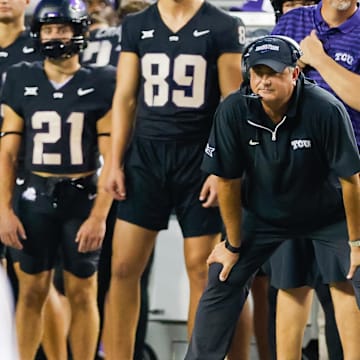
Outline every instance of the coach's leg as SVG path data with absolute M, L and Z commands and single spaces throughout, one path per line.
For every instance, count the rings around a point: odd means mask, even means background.
M 16 311 L 16 324 L 19 348 L 20 356 L 21 360 L 33 360 L 40 344 L 43 332 L 43 310 L 45 302 L 47 298 L 52 278 L 51 271 L 45 271 L 31 275 L 24 272 L 17 266 L 16 271 L 19 283 L 19 293 Z
M 325 322 L 325 337 L 329 359 L 330 360 L 343 360 L 343 354 L 341 342 L 336 322 L 333 304 L 330 291 L 328 284 L 319 283 L 316 284 L 315 291 L 318 299 L 324 312 Z
M 228 351 L 241 310 L 247 297 L 248 292 L 245 286 L 235 284 L 232 279 L 236 278 L 239 273 L 234 266 L 227 281 L 223 282 L 219 281 L 219 274 L 222 268 L 221 264 L 215 263 L 210 265 L 209 270 L 209 279 L 208 284 L 200 300 L 196 316 L 192 336 L 185 360 L 223 360 Z M 247 282 L 244 279 L 243 284 Z
M 304 333 L 311 307 L 313 295 L 313 290 L 308 286 L 283 290 L 279 290 L 277 297 L 276 320 L 276 336 L 277 360 L 300 360 L 301 358 L 302 345 Z
M 187 273 L 189 278 L 190 292 L 190 298 L 188 320 L 188 335 L 191 336 L 197 308 L 200 298 L 206 286 L 207 280 L 208 267 L 206 261 L 213 248 L 220 240 L 220 234 L 215 235 L 186 238 L 184 244 L 184 250 Z M 252 318 L 249 305 L 244 307 L 240 315 L 237 323 L 233 341 L 228 354 L 228 359 L 248 359 L 250 352 L 250 341 L 252 333 Z
M 109 347 L 104 349 L 108 360 L 114 360 L 123 359 L 129 360 L 133 359 L 134 353 L 135 334 L 138 322 L 140 305 L 140 280 L 153 249 L 157 232 L 145 229 L 141 227 L 121 220 L 117 220 L 114 231 L 113 241 L 112 264 L 112 271 L 106 313 L 107 318 L 105 322 L 105 345 Z
M 338 282 L 330 284 L 330 289 L 335 311 L 335 316 L 343 348 L 344 359 L 349 360 L 360 360 L 360 347 L 358 339 L 358 335 L 360 334 L 360 312 L 355 300 L 354 291 L 351 282 L 346 281 L 344 282 Z

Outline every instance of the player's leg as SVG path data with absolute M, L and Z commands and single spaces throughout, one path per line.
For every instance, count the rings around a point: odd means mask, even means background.
M 58 245 L 59 237 L 59 230 L 54 211 L 52 197 L 46 195 L 47 189 L 46 184 L 47 180 L 36 176 L 30 175 L 26 180 L 22 194 L 19 198 L 18 209 L 18 213 L 27 234 L 27 239 L 23 241 L 23 249 L 20 251 L 13 249 L 11 253 L 14 263 L 18 262 L 18 266 L 15 269 L 19 284 L 19 292 L 16 311 L 16 322 L 20 347 L 21 359 L 33 359 L 40 343 L 43 332 L 43 313 L 44 305 L 48 295 L 52 279 L 52 275 L 50 271 L 53 267 Z
M 139 318 L 140 302 L 140 280 L 153 250 L 157 233 L 167 227 L 171 209 L 171 201 L 167 182 L 168 162 L 164 160 L 169 156 L 168 143 L 135 138 L 133 142 L 125 164 L 125 171 L 127 191 L 127 199 L 118 203 L 118 218 L 115 226 L 113 238 L 111 279 L 106 312 L 106 335 L 111 345 L 105 348 L 106 357 L 111 360 L 126 359 L 132 359 L 134 355 L 135 334 Z
M 257 349 L 259 356 L 260 360 L 271 360 L 271 352 L 269 342 L 269 323 L 268 325 L 269 317 L 269 279 L 260 269 L 254 278 L 251 288 L 251 292 L 254 306 L 253 311 L 254 334 L 256 339 Z
M 45 302 L 47 298 L 52 278 L 51 271 L 45 271 L 35 274 L 26 274 L 19 266 L 16 270 L 17 277 L 19 282 L 19 293 L 16 311 L 16 325 L 20 356 L 21 360 L 33 360 L 40 344 L 43 332 L 43 310 Z
M 69 302 L 67 298 L 56 289 L 52 282 L 50 289 L 44 308 L 43 321 L 43 334 L 41 344 L 47 360 L 67 360 L 67 339 L 71 318 Z
M 93 251 L 83 252 L 79 252 L 78 248 L 79 244 L 75 240 L 80 227 L 88 217 L 93 206 L 94 198 L 88 195 L 96 193 L 96 178 L 92 176 L 88 176 L 77 180 L 60 182 L 56 190 L 58 198 L 58 204 L 57 209 L 61 223 L 61 251 L 65 294 L 70 304 L 71 316 L 69 335 L 73 360 L 93 360 L 96 354 L 99 329 L 99 315 L 97 303 L 97 272 L 101 249 Z
M 149 297 L 148 288 L 149 282 L 153 261 L 154 255 L 154 251 L 153 251 L 148 262 L 144 271 L 141 277 L 140 284 L 140 310 L 138 323 L 137 328 L 135 341 L 134 360 L 143 360 L 144 356 L 145 339 L 146 339 L 148 321 L 149 309 Z
M 100 331 L 98 345 L 99 350 L 97 355 L 104 357 L 105 355 L 103 350 L 105 341 L 103 329 L 105 317 L 104 313 L 105 309 L 105 304 L 109 288 L 111 272 L 111 246 L 114 226 L 117 215 L 116 207 L 116 203 L 114 202 L 108 215 L 106 233 L 103 243 L 99 262 L 98 279 L 98 305 L 100 316 Z M 142 360 L 146 334 L 147 328 L 148 310 L 148 286 L 153 256 L 152 255 L 141 278 L 140 305 L 140 314 L 136 334 L 134 360 Z
M 276 320 L 276 336 L 277 358 L 279 360 L 300 360 L 301 358 L 302 346 L 304 333 L 311 307 L 313 295 L 313 290 L 309 287 L 300 287 L 292 289 L 280 290 L 279 289 L 277 297 Z
M 91 360 L 95 357 L 97 341 L 99 330 L 99 317 L 96 299 L 97 286 L 96 273 L 84 278 L 74 275 L 67 271 L 64 271 L 65 292 L 70 304 L 71 312 L 71 319 L 69 336 L 73 359 L 78 360 L 87 359 Z
M 208 269 L 206 261 L 209 255 L 217 242 L 220 241 L 220 234 L 211 235 L 185 238 L 184 245 L 184 252 L 186 269 L 189 280 L 190 296 L 189 302 L 188 323 L 188 335 L 191 336 L 195 315 L 198 303 L 207 283 L 207 273 Z
M 107 304 L 108 308 L 106 314 L 108 317 L 105 322 L 105 336 L 108 337 L 110 348 L 106 347 L 105 351 L 107 359 L 111 360 L 124 359 L 132 359 L 134 354 L 135 335 L 138 322 L 140 306 L 140 279 L 153 249 L 157 232 L 150 230 L 141 227 L 118 219 L 115 226 L 113 241 L 112 272 Z M 105 342 L 105 346 L 109 343 Z

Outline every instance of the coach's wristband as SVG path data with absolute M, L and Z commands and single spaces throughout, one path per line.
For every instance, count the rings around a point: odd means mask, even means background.
M 236 254 L 240 253 L 240 251 L 241 247 L 235 247 L 230 244 L 227 238 L 225 240 L 225 247 L 231 252 Z
M 352 247 L 360 247 L 360 239 L 356 239 L 356 240 L 349 241 L 349 245 Z

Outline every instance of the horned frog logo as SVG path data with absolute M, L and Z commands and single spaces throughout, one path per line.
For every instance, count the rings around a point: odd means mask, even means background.
M 86 10 L 85 5 L 82 1 L 76 0 L 72 0 L 70 3 L 70 9 L 75 12 L 84 12 Z

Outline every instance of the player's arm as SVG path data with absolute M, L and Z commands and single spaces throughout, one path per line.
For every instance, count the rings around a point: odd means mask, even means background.
M 242 81 L 241 63 L 241 59 L 242 55 L 239 53 L 224 53 L 219 57 L 218 62 L 218 74 L 220 90 L 222 98 L 224 98 L 232 92 L 236 91 L 239 88 Z
M 227 179 L 218 177 L 218 198 L 220 209 L 226 232 L 227 242 L 232 248 L 237 250 L 241 245 L 241 224 L 242 216 L 241 193 L 241 179 Z M 221 242 L 215 246 L 215 247 L 208 259 L 208 265 L 215 262 L 223 264 L 223 268 L 218 278 L 222 281 L 226 280 L 232 268 L 239 258 L 239 254 L 231 251 L 225 247 L 225 242 Z
M 18 115 L 7 105 L 2 105 L 4 118 L 1 132 L 0 149 L 0 172 L 1 176 L 0 187 L 0 239 L 6 245 L 21 249 L 22 245 L 18 238 L 19 234 L 24 240 L 26 237 L 25 232 L 22 225 L 13 210 L 12 199 L 15 182 L 18 154 L 22 139 L 23 123 L 23 119 Z
M 111 150 L 111 142 L 110 138 L 111 126 L 111 119 L 112 113 L 110 109 L 105 115 L 105 116 L 97 121 L 98 145 L 99 151 L 104 161 L 104 165 L 101 170 L 97 184 L 97 194 L 92 208 L 88 218 L 81 226 L 77 234 L 76 240 L 79 244 L 78 250 L 81 252 L 92 251 L 97 249 L 101 246 L 105 233 L 107 216 L 111 206 L 112 198 L 110 194 L 105 191 L 105 186 L 106 180 L 109 174 L 109 158 Z
M 348 178 L 340 178 L 343 196 L 343 200 L 345 209 L 349 238 L 350 242 L 360 240 L 360 174 L 356 174 Z M 351 260 L 348 278 L 352 278 L 356 270 L 360 265 L 360 246 L 351 246 Z
M 343 102 L 344 102 L 354 109 L 360 112 L 360 105 L 359 98 L 356 91 L 360 88 L 360 75 L 350 71 L 338 64 L 338 63 L 325 53 L 322 43 L 318 38 L 314 29 L 310 35 L 304 38 L 300 43 L 302 49 L 304 54 L 300 60 L 307 65 L 311 66 L 317 70 L 322 77 Z
M 125 200 L 126 194 L 125 181 L 123 171 L 123 165 L 125 152 L 132 135 L 137 98 L 138 85 L 140 73 L 140 65 L 138 56 L 134 53 L 130 52 L 122 52 L 120 55 L 117 70 L 117 80 L 116 87 L 113 99 L 113 107 L 111 137 L 111 171 L 107 185 L 107 189 L 114 198 L 118 200 Z

